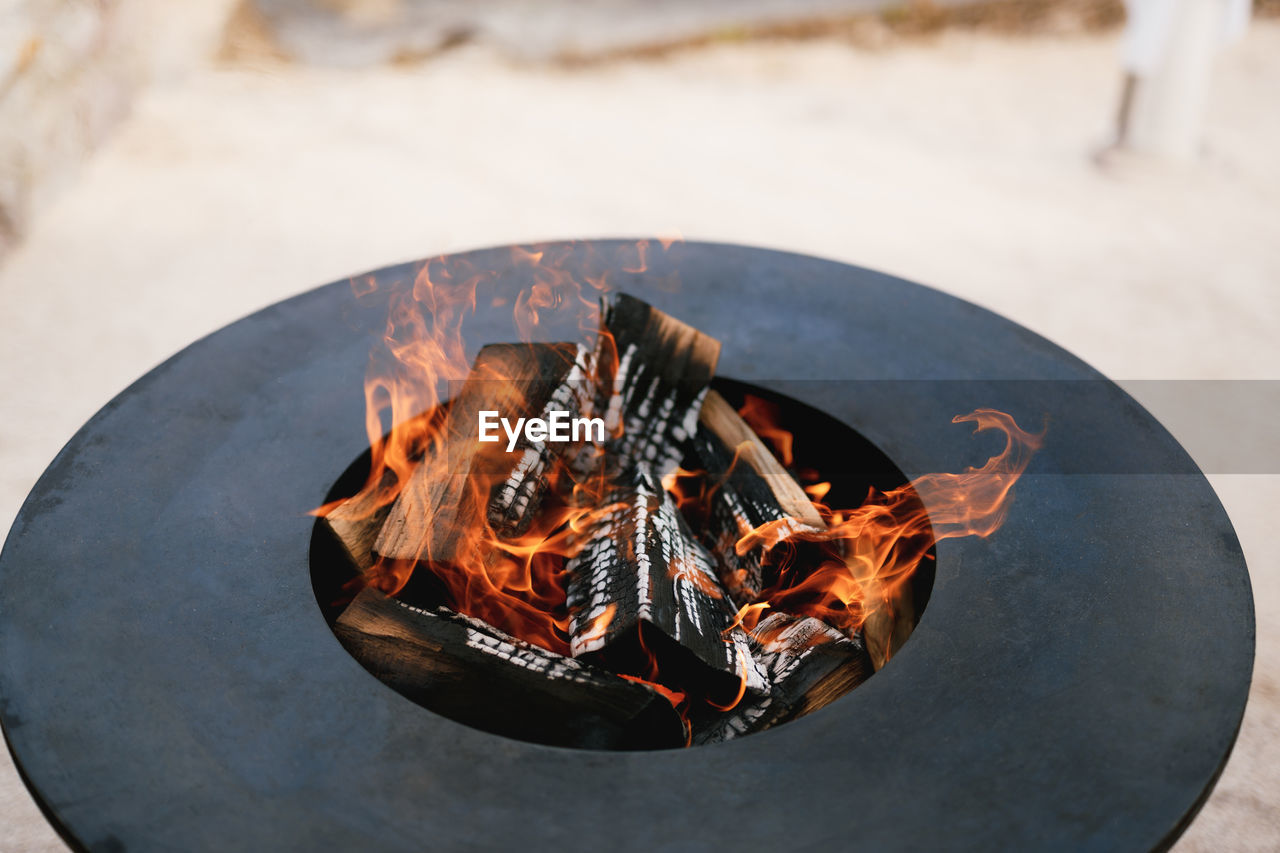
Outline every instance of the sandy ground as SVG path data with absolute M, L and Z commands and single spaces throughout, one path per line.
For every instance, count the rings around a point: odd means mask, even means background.
M 420 67 L 346 72 L 269 65 L 253 69 L 204 66 L 151 91 L 74 187 L 37 221 L 28 240 L 0 266 L 0 521 L 7 525 L 42 469 L 83 421 L 139 374 L 193 339 L 268 303 L 329 280 L 394 261 L 483 245 L 548 238 L 672 233 L 804 251 L 876 267 L 936 286 L 1004 313 L 1120 378 L 1278 378 L 1280 313 L 1280 111 L 1280 22 L 1263 22 L 1220 62 L 1203 161 L 1187 168 L 1130 161 L 1101 172 L 1087 154 L 1103 140 L 1118 84 L 1114 35 L 1009 39 L 959 34 L 870 53 L 833 42 L 728 45 L 658 60 L 567 70 L 517 68 L 470 48 Z M 1280 497 L 1280 476 L 1234 475 L 1212 478 L 1245 544 L 1257 596 L 1259 645 L 1253 695 L 1235 753 L 1212 799 L 1181 844 L 1181 850 L 1276 850 L 1280 841 L 1280 564 L 1267 542 Z M 5 754 L 0 760 L 0 847 L 7 851 L 62 850 L 22 787 Z

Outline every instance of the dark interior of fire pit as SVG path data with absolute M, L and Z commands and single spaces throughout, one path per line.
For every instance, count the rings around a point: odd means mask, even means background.
M 872 488 L 883 492 L 907 484 L 906 476 L 888 457 L 856 431 L 832 417 L 790 397 L 743 382 L 717 376 L 711 384 L 735 409 L 751 394 L 777 406 L 778 425 L 793 434 L 794 463 L 791 469 L 802 483 L 819 480 L 831 483 L 824 502 L 834 508 L 847 509 L 859 506 Z M 672 744 L 644 736 L 624 740 L 591 734 L 594 717 L 586 709 L 580 717 L 565 713 L 564 707 L 538 707 L 536 698 L 512 684 L 510 702 L 475 702 L 462 691 L 450 691 L 447 680 L 440 688 L 425 692 L 386 680 L 389 686 L 433 712 L 488 732 L 534 742 L 591 748 L 658 748 Z M 353 567 L 340 546 L 319 520 L 313 531 L 310 548 L 311 577 L 316 598 L 328 624 L 341 639 L 343 635 L 334 626 L 352 598 Z M 932 549 L 907 584 L 907 606 L 897 615 L 901 623 L 894 627 L 895 649 L 916 625 L 927 604 L 935 576 Z M 358 492 L 369 474 L 370 454 L 367 450 L 343 471 L 324 500 L 328 503 L 349 497 Z M 439 589 L 428 572 L 418 570 L 398 598 L 407 604 L 429 609 L 438 604 Z M 547 731 L 547 716 L 563 720 L 563 731 Z M 378 675 L 368 662 L 347 648 L 373 674 Z M 649 642 L 660 643 L 666 639 L 655 631 Z M 638 641 L 643 645 L 650 635 L 642 631 Z M 657 728 L 665 723 L 655 718 L 651 724 Z M 430 648 L 414 652 L 431 655 Z

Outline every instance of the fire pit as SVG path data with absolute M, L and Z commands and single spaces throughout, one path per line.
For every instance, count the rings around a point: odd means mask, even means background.
M 1229 754 L 1247 694 L 1253 651 L 1252 605 L 1240 547 L 1212 490 L 1173 439 L 1124 393 L 1070 355 L 1001 318 L 936 292 L 864 270 L 795 255 L 697 243 L 652 249 L 644 267 L 623 259 L 623 243 L 549 247 L 569 275 L 600 276 L 724 341 L 718 374 L 809 405 L 851 429 L 909 477 L 979 462 L 997 449 L 950 424 L 953 415 L 986 405 L 1050 429 L 997 536 L 939 541 L 932 596 L 913 636 L 884 670 L 824 710 L 751 737 L 691 750 L 604 752 L 542 746 L 493 735 L 429 712 L 379 683 L 342 649 L 327 625 L 312 584 L 313 509 L 367 447 L 361 384 L 372 341 L 386 328 L 388 292 L 415 277 L 413 264 L 328 286 L 264 310 L 188 348 L 132 386 L 88 424 L 53 463 L 24 506 L 0 558 L 0 716 L 17 762 L 49 817 L 75 846 L 90 849 L 555 849 L 766 846 L 792 848 L 852 841 L 878 848 L 1167 846 L 1194 815 Z M 444 259 L 450 269 L 484 271 L 497 294 L 517 291 L 526 273 L 517 255 L 504 248 Z M 482 344 L 509 339 L 511 307 L 480 301 L 466 331 L 470 358 Z M 574 340 L 578 331 L 552 317 L 535 331 L 537 341 Z

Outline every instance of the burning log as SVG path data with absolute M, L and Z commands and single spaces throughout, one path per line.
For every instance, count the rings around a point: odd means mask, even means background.
M 721 342 L 637 299 L 619 292 L 603 306 L 601 344 L 598 360 L 600 391 L 596 408 L 604 414 L 606 433 L 615 437 L 608 450 L 626 463 L 647 463 L 659 477 L 675 469 L 683 456 L 685 443 L 693 435 L 700 409 L 719 356 Z
M 634 639 L 644 644 L 643 625 L 651 626 L 671 643 L 656 637 L 661 648 L 645 650 L 667 654 L 667 662 L 685 666 L 690 662 L 674 660 L 680 646 L 705 669 L 710 680 L 728 684 L 730 695 L 741 683 L 747 691 L 764 692 L 768 682 L 750 655 L 745 631 L 735 625 L 736 611 L 713 574 L 708 553 L 693 537 L 670 495 L 659 485 L 645 466 L 639 466 L 629 474 L 631 482 L 614 489 L 604 500 L 612 508 L 601 518 L 586 545 L 569 562 L 567 599 L 572 616 L 570 650 L 575 657 L 599 652 Z
M 760 621 L 750 633 L 750 648 L 755 659 L 765 672 L 772 687 L 767 695 L 754 701 L 746 700 L 694 735 L 694 742 L 701 744 L 719 742 L 762 730 L 797 718 L 826 706 L 867 679 L 874 670 L 861 636 L 850 638 L 816 618 L 775 612 Z
M 825 529 L 824 522 L 804 491 L 727 401 L 715 391 L 709 391 L 703 403 L 694 440 L 695 454 L 716 486 L 710 498 L 710 508 L 704 534 L 722 582 L 738 606 L 756 602 L 767 585 L 766 568 L 770 554 L 760 545 L 739 556 L 735 549 L 739 539 L 768 522 L 785 522 L 779 542 L 772 547 L 801 547 L 797 534 Z
M 916 618 L 914 597 L 911 584 L 907 583 L 901 585 L 882 601 L 881 605 L 869 613 L 863 625 L 863 634 L 869 655 L 876 671 L 880 670 L 908 639 L 915 626 Z
M 434 612 L 412 607 L 368 587 L 356 597 L 337 620 L 334 630 L 346 649 L 374 675 L 410 699 L 448 716 L 503 735 L 554 745 L 590 748 L 639 749 L 675 747 L 686 743 L 684 724 L 668 700 L 650 687 L 602 671 L 590 665 L 510 637 L 483 622 L 442 609 Z
M 391 509 L 373 550 L 380 556 L 397 560 L 424 560 L 448 565 L 467 555 L 458 553 L 460 541 L 486 522 L 500 538 L 512 538 L 526 531 L 536 516 L 548 483 L 546 476 L 560 446 L 550 442 L 534 443 L 523 433 L 510 453 L 503 437 L 495 442 L 480 442 L 478 429 L 480 412 L 519 413 L 548 420 L 551 412 L 581 413 L 588 404 L 586 380 L 588 372 L 586 349 L 574 343 L 548 344 L 496 344 L 483 347 L 458 397 L 451 402 L 438 458 L 418 465 Z

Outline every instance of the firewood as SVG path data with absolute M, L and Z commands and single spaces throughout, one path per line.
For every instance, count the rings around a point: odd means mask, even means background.
M 390 504 L 376 506 L 376 492 L 356 496 L 347 500 L 322 517 L 321 522 L 337 543 L 357 574 L 367 572 L 374 562 L 373 548 L 390 509 Z
M 677 643 L 700 663 L 710 681 L 728 685 L 730 695 L 740 682 L 753 693 L 767 689 L 767 682 L 750 655 L 745 632 L 735 625 L 736 610 L 713 574 L 708 553 L 693 537 L 671 498 L 645 466 L 638 466 L 605 498 L 604 505 L 613 507 L 597 524 L 588 542 L 567 564 L 568 581 L 567 598 L 572 617 L 570 649 L 575 657 L 603 651 L 623 640 L 646 641 L 639 633 L 647 625 L 671 641 L 649 652 L 678 655 Z M 688 664 L 668 658 L 667 663 Z
M 695 744 L 718 742 L 762 730 L 800 717 L 826 706 L 864 681 L 872 674 L 873 668 L 861 636 L 848 637 L 817 618 L 773 612 L 759 622 L 750 635 L 750 646 L 755 659 L 764 670 L 771 684 L 769 694 L 757 699 L 745 698 L 740 704 L 693 735 Z
M 472 555 L 458 552 L 460 540 L 486 522 L 500 538 L 512 538 L 526 531 L 536 516 L 547 486 L 547 474 L 557 454 L 570 448 L 553 442 L 531 443 L 522 435 L 513 452 L 508 452 L 505 434 L 496 442 L 479 442 L 478 419 L 480 411 L 495 411 L 508 418 L 543 417 L 553 411 L 565 411 L 576 417 L 589 403 L 586 349 L 576 344 L 552 344 L 499 344 L 484 346 L 458 396 L 450 403 L 443 436 L 433 457 L 418 466 L 393 505 L 374 547 L 375 554 L 390 559 L 453 563 Z
M 622 467 L 641 462 L 648 464 L 659 478 L 676 469 L 684 453 L 684 446 L 694 431 L 702 402 L 715 371 L 721 342 L 633 297 L 618 292 L 602 308 L 602 331 L 597 361 L 600 390 L 596 405 L 603 414 L 607 433 L 615 437 L 607 449 Z
M 863 631 L 869 655 L 876 671 L 880 670 L 908 639 L 914 628 L 916 620 L 914 596 L 910 582 L 901 585 L 878 606 L 869 613 L 863 626 Z
M 368 587 L 357 595 L 335 623 L 335 632 L 348 651 L 370 672 L 408 698 L 454 720 L 503 735 L 552 745 L 620 749 L 666 748 L 685 744 L 685 726 L 669 701 L 653 689 L 511 637 L 478 620 L 443 609 L 432 611 L 415 608 Z
M 715 559 L 718 575 L 738 606 L 756 602 L 767 584 L 766 567 L 769 556 L 761 545 L 739 556 L 734 547 L 743 536 L 765 523 L 787 521 L 780 543 L 800 548 L 799 534 L 825 529 L 825 523 L 804 491 L 747 424 L 721 395 L 711 390 L 704 400 L 693 444 L 695 455 L 714 487 L 702 537 Z

